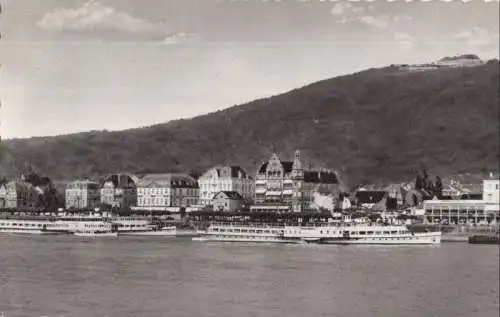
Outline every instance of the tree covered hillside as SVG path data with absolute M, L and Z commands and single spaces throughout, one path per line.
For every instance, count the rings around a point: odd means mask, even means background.
M 372 69 L 354 74 L 326 80 L 279 95 L 187 120 L 180 120 L 144 128 L 115 132 L 92 132 L 52 137 L 11 140 L 2 143 L 2 172 L 11 177 L 30 164 L 38 171 L 54 179 L 69 179 L 121 171 L 133 172 L 176 171 L 201 171 L 216 164 L 239 164 L 253 175 L 261 162 L 268 159 L 272 151 L 278 151 L 283 159 L 291 159 L 295 149 L 300 149 L 306 164 L 337 169 L 344 181 L 351 185 L 362 182 L 399 181 L 413 178 L 416 171 L 425 166 L 430 173 L 444 176 L 450 174 L 498 169 L 499 155 L 499 68 L 497 60 L 478 67 L 449 69 L 420 72 L 404 72 L 395 67 Z

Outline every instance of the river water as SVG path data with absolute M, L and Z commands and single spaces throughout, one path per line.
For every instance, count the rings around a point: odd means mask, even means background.
M 106 316 L 133 317 L 144 316 L 235 317 L 282 316 L 291 317 L 328 316 L 349 317 L 380 316 L 499 317 L 499 247 L 494 245 L 471 245 L 464 243 L 446 243 L 436 246 L 358 246 L 206 243 L 183 238 L 145 238 L 125 237 L 114 240 L 83 241 L 77 237 L 59 236 L 40 237 L 0 237 L 0 317 L 67 317 Z

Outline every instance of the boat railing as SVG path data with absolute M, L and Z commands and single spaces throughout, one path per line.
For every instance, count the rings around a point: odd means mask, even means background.
M 250 228 L 248 227 L 257 228 L 268 228 L 281 227 L 285 227 L 285 225 L 284 224 L 274 223 L 262 224 L 264 223 L 246 223 L 226 222 L 214 222 L 210 223 L 210 226 L 215 227 L 221 226 L 228 227 L 245 227 Z

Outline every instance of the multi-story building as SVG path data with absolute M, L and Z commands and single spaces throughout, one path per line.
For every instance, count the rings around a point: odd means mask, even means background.
M 246 202 L 250 202 L 253 200 L 254 190 L 254 182 L 251 177 L 249 177 L 245 170 L 238 166 L 216 166 L 205 172 L 198 180 L 200 188 L 200 205 L 213 205 L 213 199 L 216 194 L 222 191 L 233 191 L 240 194 Z
M 100 203 L 100 192 L 99 183 L 88 180 L 77 180 L 67 184 L 65 194 L 66 208 L 85 209 L 93 209 L 99 207 Z
M 28 182 L 21 180 L 16 181 L 12 181 L 5 184 L 5 193 L 4 208 L 33 208 L 37 206 L 41 193 L 41 191 Z
M 198 204 L 199 190 L 197 182 L 191 177 L 185 174 L 178 174 L 167 173 L 163 174 L 148 174 L 139 179 L 137 183 L 137 208 L 133 209 L 158 210 L 165 210 L 169 207 L 187 207 Z
M 0 208 L 6 208 L 6 195 L 7 193 L 6 184 L 1 184 L 0 187 Z
M 313 170 L 305 170 L 302 165 L 299 151 L 295 151 L 295 156 L 293 161 L 281 161 L 275 152 L 268 161 L 261 165 L 257 172 L 255 180 L 255 205 L 251 207 L 251 210 L 258 211 L 285 211 L 302 212 L 309 209 L 314 200 L 314 194 L 318 192 L 332 194 L 338 193 L 339 183 L 337 175 L 334 171 L 325 169 Z
M 109 176 L 105 179 L 102 187 L 100 193 L 101 203 L 114 207 L 124 208 L 137 205 L 137 192 L 136 185 L 139 179 L 136 176 L 128 174 L 114 174 Z

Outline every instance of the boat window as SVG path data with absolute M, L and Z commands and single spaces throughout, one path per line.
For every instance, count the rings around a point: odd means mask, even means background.
M 382 234 L 382 232 L 380 231 L 376 231 L 375 234 L 378 235 Z
M 238 229 L 234 229 L 234 232 L 240 232 L 242 230 Z
M 367 231 L 367 235 L 373 235 L 373 231 Z
M 241 229 L 242 234 L 243 233 L 247 233 L 249 231 L 246 229 Z
M 360 235 L 364 235 L 367 233 L 364 231 L 360 231 L 359 233 Z
M 397 234 L 399 232 L 395 231 L 391 231 L 391 234 Z
M 390 234 L 390 232 L 388 231 L 384 231 L 383 234 Z
M 256 233 L 262 233 L 262 230 L 256 230 Z

